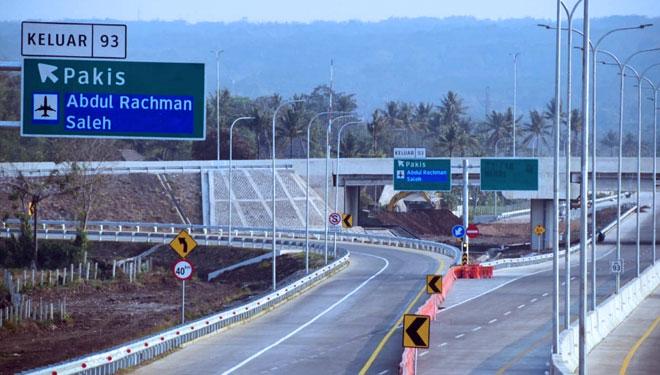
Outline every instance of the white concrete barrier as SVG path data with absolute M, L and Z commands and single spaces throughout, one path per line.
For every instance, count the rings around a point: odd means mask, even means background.
M 660 283 L 660 262 L 648 269 L 637 278 L 631 281 L 620 289 L 620 293 L 613 295 L 597 307 L 595 311 L 590 312 L 587 316 L 585 324 L 586 336 L 586 351 L 589 352 L 629 316 L 632 312 Z M 555 374 L 574 374 L 579 364 L 579 321 L 575 321 L 568 329 L 561 332 L 559 339 L 558 353 L 551 355 Z

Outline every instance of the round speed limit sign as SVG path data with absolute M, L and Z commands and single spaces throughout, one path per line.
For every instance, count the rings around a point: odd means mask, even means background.
M 185 259 L 182 259 L 175 262 L 173 266 L 172 270 L 174 277 L 181 281 L 187 280 L 191 278 L 194 270 L 193 265 L 190 261 Z

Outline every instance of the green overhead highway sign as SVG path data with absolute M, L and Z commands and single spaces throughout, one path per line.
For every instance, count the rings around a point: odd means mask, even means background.
M 538 191 L 538 159 L 481 159 L 481 170 L 480 174 L 481 184 L 481 191 Z
M 22 136 L 64 137 L 169 139 L 190 140 L 203 140 L 205 136 L 205 102 L 204 65 L 195 63 L 163 63 L 143 62 L 35 59 L 25 58 L 23 68 Z
M 393 185 L 394 190 L 401 191 L 451 191 L 451 159 L 394 159 Z

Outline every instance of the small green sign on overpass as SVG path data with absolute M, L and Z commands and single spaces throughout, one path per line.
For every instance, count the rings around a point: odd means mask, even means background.
M 481 191 L 537 191 L 539 186 L 538 159 L 481 159 L 481 168 L 480 177 L 481 183 L 480 187 Z
M 451 191 L 451 159 L 394 159 L 393 183 L 395 191 Z

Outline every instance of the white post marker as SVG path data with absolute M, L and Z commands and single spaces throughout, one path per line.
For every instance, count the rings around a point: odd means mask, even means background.
M 172 270 L 174 277 L 182 282 L 182 301 L 181 320 L 182 324 L 185 323 L 185 281 L 191 278 L 194 270 L 193 265 L 189 260 L 184 259 L 180 259 L 173 264 Z

